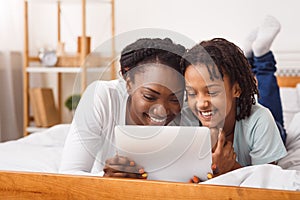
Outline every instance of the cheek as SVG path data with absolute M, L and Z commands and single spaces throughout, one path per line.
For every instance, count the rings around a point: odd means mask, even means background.
M 149 110 L 149 109 L 151 105 L 144 100 L 140 95 L 136 94 L 135 94 L 131 96 L 131 106 L 132 110 L 135 110 L 135 112 L 145 112 L 145 110 Z
M 188 98 L 187 101 L 188 107 L 194 112 L 196 110 L 197 100 L 196 98 Z
M 175 105 L 171 105 L 170 107 L 173 113 L 178 114 L 179 114 L 181 110 L 181 106 L 179 103 Z

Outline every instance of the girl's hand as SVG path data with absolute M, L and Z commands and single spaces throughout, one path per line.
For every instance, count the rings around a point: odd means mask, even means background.
M 234 151 L 232 142 L 228 141 L 226 141 L 226 136 L 224 131 L 220 129 L 220 132 L 218 137 L 218 141 L 214 149 L 213 150 L 212 157 L 212 161 L 213 165 L 212 166 L 214 174 L 214 176 L 217 176 L 228 172 L 233 170 L 236 163 L 236 155 Z
M 107 159 L 105 163 L 106 163 L 104 169 L 104 177 L 110 177 L 127 178 L 147 179 L 147 174 L 142 167 L 138 165 L 133 161 L 127 158 L 127 157 L 117 155 L 112 158 Z

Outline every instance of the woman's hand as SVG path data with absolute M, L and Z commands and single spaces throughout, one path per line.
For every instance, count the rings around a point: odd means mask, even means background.
M 228 141 L 226 141 L 226 136 L 224 131 L 220 129 L 220 132 L 218 137 L 218 141 L 216 145 L 213 149 L 212 158 L 212 164 L 213 162 L 212 168 L 214 175 L 214 177 L 228 172 L 233 170 L 235 168 L 236 162 L 236 155 L 234 151 L 232 142 Z
M 133 161 L 127 158 L 127 157 L 117 155 L 112 158 L 107 159 L 105 163 L 106 163 L 104 169 L 104 176 L 107 177 L 112 177 L 127 178 L 147 179 L 147 174 L 142 167 L 138 165 Z

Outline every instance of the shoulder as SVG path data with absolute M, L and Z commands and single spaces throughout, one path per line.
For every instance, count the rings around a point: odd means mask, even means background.
M 237 121 L 237 124 L 239 128 L 239 130 L 243 130 L 243 133 L 249 137 L 249 140 L 254 140 L 254 138 L 259 137 L 269 137 L 266 135 L 273 134 L 279 132 L 274 119 L 269 109 L 257 103 L 257 104 L 253 105 L 251 111 L 251 115 L 243 120 Z
M 118 79 L 119 80 L 103 81 L 95 81 L 88 86 L 85 91 L 84 94 L 85 95 L 91 96 L 92 95 L 98 99 L 99 98 L 104 99 L 108 97 L 118 97 L 118 96 L 122 97 L 127 94 L 125 82 L 124 80 Z
M 274 120 L 271 113 L 269 109 L 263 106 L 258 103 L 256 103 L 256 104 L 252 106 L 251 112 L 250 116 L 243 120 L 241 120 L 250 123 L 252 123 L 263 122 L 267 124 L 266 122 L 269 121 L 273 122 Z

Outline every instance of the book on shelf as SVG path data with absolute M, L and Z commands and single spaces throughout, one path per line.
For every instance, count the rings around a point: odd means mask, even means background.
M 30 88 L 29 92 L 30 96 L 30 100 L 33 112 L 35 124 L 38 127 L 49 127 L 60 123 L 60 118 L 58 110 L 55 105 L 54 97 L 53 92 L 51 88 Z

